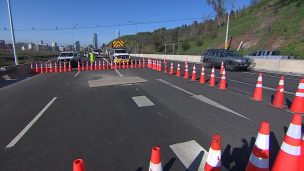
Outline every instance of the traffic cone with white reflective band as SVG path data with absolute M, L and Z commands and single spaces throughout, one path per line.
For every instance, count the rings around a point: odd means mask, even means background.
M 155 67 L 154 58 L 152 61 L 152 65 L 151 69 L 153 69 L 154 71 Z
M 63 63 L 59 62 L 59 71 L 60 73 L 63 72 L 62 68 L 62 64 Z
M 73 161 L 73 171 L 85 171 L 84 161 L 81 159 L 77 159 Z
M 85 66 L 83 60 L 82 63 L 81 70 L 84 71 L 85 71 Z
M 193 68 L 191 80 L 194 81 L 196 81 L 196 68 L 195 64 L 193 64 Z
M 103 61 L 102 64 L 102 70 L 105 70 L 105 61 Z
M 281 109 L 285 107 L 284 102 L 284 76 L 281 76 L 280 79 L 277 89 L 272 102 L 272 106 L 276 108 Z
M 39 67 L 37 62 L 35 66 L 35 71 L 36 73 L 40 73 Z
M 204 84 L 205 82 L 205 69 L 203 64 L 202 66 L 200 80 L 200 84 Z
M 174 73 L 173 62 L 171 62 L 170 71 L 170 75 L 173 75 Z
M 226 90 L 227 89 L 227 85 L 226 78 L 225 68 L 223 68 L 223 69 L 220 82 L 219 89 L 222 90 Z
M 293 112 L 295 112 L 304 114 L 304 78 L 302 78 L 299 84 L 298 89 L 293 100 L 290 110 Z
M 221 75 L 224 69 L 224 62 L 222 60 L 221 66 L 220 73 Z
M 58 72 L 57 63 L 58 62 L 55 62 L 54 71 L 56 74 Z
M 65 72 L 67 72 L 66 63 L 64 61 L 64 65 L 63 70 Z
M 285 136 L 279 152 L 272 168 L 272 171 L 300 171 L 301 153 L 302 133 L 301 134 L 302 117 L 301 115 L 297 113 L 293 115 L 292 120 L 287 131 L 286 136 Z
M 178 62 L 176 75 L 178 77 L 180 77 L 181 73 L 180 72 L 180 64 Z
M 44 66 L 46 66 L 44 68 L 44 72 L 47 73 L 48 73 L 48 63 L 46 62 Z
M 130 66 L 132 70 L 133 68 L 133 60 L 131 60 L 131 66 Z
M 164 65 L 164 73 L 168 73 L 168 71 L 167 62 L 165 60 Z
M 34 66 L 33 68 L 33 63 L 30 64 L 30 69 L 32 74 L 35 73 Z
M 100 59 L 98 62 L 98 70 L 102 70 L 101 63 Z
M 141 60 L 139 58 L 139 61 L 138 68 L 142 68 L 141 64 Z
M 209 86 L 211 87 L 215 87 L 216 83 L 215 78 L 215 71 L 214 67 L 212 67 L 212 71 L 210 77 Z
M 159 70 L 157 70 L 161 72 L 162 70 L 162 63 L 163 62 L 159 61 Z
M 72 70 L 71 63 L 69 61 L 68 71 L 71 72 Z
M 48 72 L 53 73 L 53 69 L 52 62 L 50 62 L 50 71 Z
M 220 171 L 221 169 L 221 139 L 220 135 L 216 134 L 215 134 L 212 139 L 212 140 L 208 155 L 204 168 L 204 171 Z
M 259 102 L 263 100 L 263 95 L 262 80 L 262 73 L 259 73 L 259 75 L 256 86 L 254 93 L 251 99 L 255 101 L 258 101 Z
M 90 71 L 94 70 L 93 69 L 93 62 L 90 62 Z
M 125 69 L 125 62 L 123 60 L 123 67 L 121 68 Z
M 98 70 L 97 65 L 97 61 L 95 61 L 94 64 L 94 70 L 97 71 Z
M 79 73 L 81 70 L 80 63 L 78 60 L 78 66 L 77 69 Z
M 163 169 L 162 170 L 161 158 L 161 154 L 160 147 L 156 146 L 157 147 L 153 147 L 152 149 L 150 163 L 149 167 L 149 171 L 162 171 Z
M 270 127 L 269 122 L 265 121 L 262 121 L 260 125 L 260 129 L 256 139 L 255 144 L 252 150 L 252 152 L 250 156 L 249 161 L 246 168 L 246 171 L 268 171 L 269 169 L 269 139 Z
M 40 73 L 44 73 L 43 63 L 41 63 L 41 66 Z
M 189 74 L 188 65 L 186 61 L 185 64 L 185 72 L 184 70 L 185 74 L 184 72 L 184 78 L 187 79 L 189 78 Z
M 142 68 L 146 68 L 146 62 L 144 58 L 143 58 L 142 62 L 143 60 L 143 64 Z
M 89 66 L 88 61 L 86 63 L 85 70 L 88 71 L 89 70 Z

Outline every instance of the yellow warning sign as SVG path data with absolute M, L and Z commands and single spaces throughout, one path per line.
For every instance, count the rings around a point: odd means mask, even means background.
M 112 47 L 115 48 L 120 48 L 125 46 L 124 41 L 120 40 L 116 40 L 112 42 Z

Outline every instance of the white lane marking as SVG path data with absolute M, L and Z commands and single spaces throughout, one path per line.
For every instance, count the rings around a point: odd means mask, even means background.
M 158 81 L 171 86 L 172 87 L 177 89 L 192 96 L 196 95 L 182 88 L 172 84 L 164 80 L 160 79 L 155 79 Z
M 140 107 L 152 106 L 156 105 L 145 96 L 134 96 L 136 97 L 132 97 L 132 98 L 139 108 Z
M 263 74 L 263 76 L 265 76 L 275 78 L 280 78 L 280 75 L 293 76 L 297 76 L 299 75 L 292 75 L 284 73 L 280 74 L 277 74 L 278 76 L 271 75 L 267 74 Z M 258 73 L 252 72 L 240 72 L 242 73 L 254 75 L 258 75 Z M 298 79 L 286 77 L 284 78 L 287 80 L 300 80 Z M 261 72 L 271 73 L 273 72 L 262 71 Z M 277 73 L 272 73 L 275 74 Z M 300 75 L 298 76 L 300 77 Z
M 115 71 L 120 77 L 124 77 L 116 68 Z
M 12 140 L 6 147 L 6 148 L 10 148 L 14 146 L 15 146 L 15 145 L 26 133 L 35 123 L 44 113 L 51 105 L 57 98 L 58 97 L 54 97 L 43 109 L 39 112 L 27 126 Z
M 79 70 L 75 75 L 74 77 L 77 77 L 80 72 Z
M 171 145 L 168 145 L 183 164 L 186 168 L 186 170 L 192 171 L 195 170 L 204 170 L 204 168 L 208 155 L 208 151 L 206 150 L 198 144 L 195 140 L 185 142 Z
M 251 121 L 253 121 L 252 119 L 248 118 L 243 115 L 236 112 L 218 103 L 202 95 L 196 95 L 191 97 L 193 97 L 193 98 L 208 104 L 218 108 L 226 111 L 231 113 L 235 115 Z
M 218 103 L 202 95 L 196 95 L 186 90 L 181 88 L 166 81 L 161 79 L 156 79 L 157 81 L 170 85 L 170 86 L 179 90 L 188 94 L 195 99 L 196 99 L 203 102 L 218 108 L 231 113 L 235 115 L 248 120 L 253 121 L 252 119 L 245 117 L 245 116 L 238 113 Z
M 103 60 L 107 62 L 108 63 L 110 62 L 106 59 L 104 57 Z

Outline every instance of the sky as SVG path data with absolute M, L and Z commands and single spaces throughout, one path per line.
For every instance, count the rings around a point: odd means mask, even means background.
M 70 0 L 11 0 L 11 7 L 15 32 L 16 42 L 30 42 L 37 43 L 42 40 L 46 43 L 56 42 L 60 45 L 72 44 L 76 41 L 80 41 L 82 46 L 86 46 L 93 43 L 93 33 L 97 33 L 99 46 L 112 40 L 118 37 L 116 33 L 118 29 L 121 35 L 135 34 L 138 32 L 152 31 L 160 27 L 172 28 L 180 26 L 184 24 L 190 25 L 194 20 L 201 21 L 206 17 L 211 17 L 215 15 L 213 9 L 207 5 L 207 0 L 128 0 Z M 7 42 L 11 42 L 7 0 L 0 0 L 0 40 L 4 40 Z M 226 11 L 230 11 L 232 8 L 231 1 L 236 1 L 237 9 L 249 4 L 249 0 L 225 0 Z M 149 24 L 135 24 L 143 22 L 153 22 Z M 169 21 L 167 22 L 152 23 L 158 21 Z M 39 29 L 54 29 L 52 30 L 37 30 Z M 188 20 L 174 21 L 181 19 L 186 19 Z M 90 28 L 83 29 L 85 26 Z

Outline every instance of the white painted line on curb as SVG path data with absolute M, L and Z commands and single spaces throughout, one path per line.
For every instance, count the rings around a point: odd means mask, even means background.
M 16 136 L 6 147 L 6 148 L 10 148 L 14 146 L 26 133 L 35 123 L 44 113 L 52 104 L 57 98 L 58 97 L 54 97 L 38 114 L 39 115 L 36 115 L 32 121 Z
M 248 118 L 243 115 L 236 112 L 218 103 L 202 95 L 196 95 L 191 97 L 193 97 L 193 98 L 208 104 L 218 108 L 224 110 L 233 114 L 240 117 L 248 120 L 253 121 L 252 119 Z
M 77 77 L 80 72 L 79 70 L 75 75 L 74 78 Z
M 208 151 L 206 150 L 198 144 L 195 140 L 185 142 L 171 145 L 168 145 L 183 164 L 186 168 L 186 170 L 191 171 L 204 170 L 204 168 L 208 155 Z
M 139 108 L 140 107 L 152 106 L 156 105 L 145 96 L 134 96 L 136 97 L 132 97 L 132 98 Z
M 124 77 L 116 68 L 115 71 L 120 77 Z

